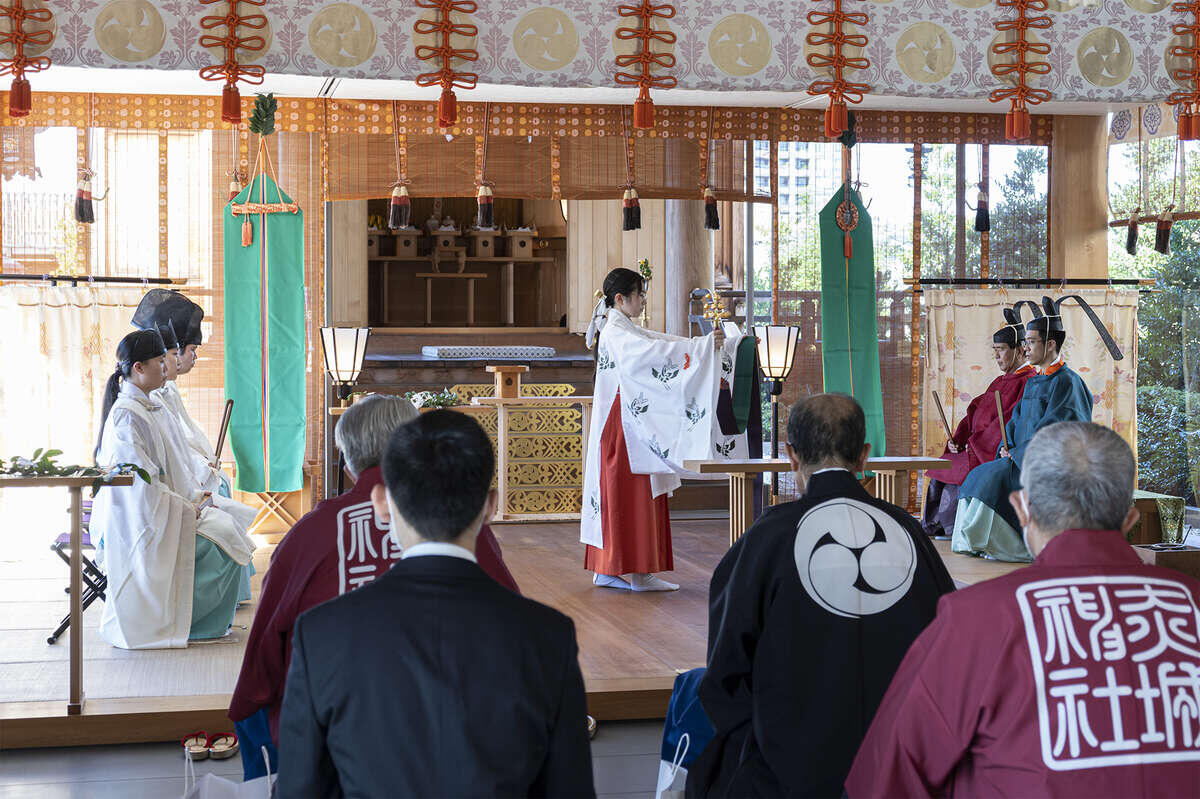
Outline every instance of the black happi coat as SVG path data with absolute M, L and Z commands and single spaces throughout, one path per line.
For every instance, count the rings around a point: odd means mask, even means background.
M 687 796 L 841 796 L 850 765 L 892 677 L 911 643 L 935 616 L 938 599 L 955 587 L 940 557 L 914 518 L 899 508 L 869 495 L 849 471 L 839 470 L 814 474 L 802 499 L 769 509 L 726 554 L 714 573 L 710 587 L 708 669 L 698 690 L 717 735 L 692 766 L 687 782 Z

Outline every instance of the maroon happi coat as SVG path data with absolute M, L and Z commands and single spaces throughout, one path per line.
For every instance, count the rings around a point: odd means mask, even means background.
M 258 607 L 247 643 L 240 675 L 230 703 L 229 718 L 240 722 L 266 707 L 272 739 L 278 743 L 279 716 L 291 654 L 291 638 L 296 618 L 306 610 L 370 582 L 388 571 L 402 553 L 389 536 L 389 529 L 379 525 L 371 501 L 371 490 L 383 481 L 380 467 L 366 469 L 349 492 L 322 502 L 297 522 L 276 548 L 264 579 Z M 476 540 L 475 554 L 480 567 L 500 584 L 519 594 L 516 584 L 503 561 L 500 547 L 488 525 L 484 525 Z
M 930 476 L 944 483 L 960 485 L 972 469 L 981 464 L 994 460 L 1002 441 L 1001 426 L 998 422 L 994 396 L 994 392 L 1000 391 L 1005 423 L 1010 419 L 1014 408 L 1023 395 L 1026 380 L 1037 373 L 1033 366 L 1025 365 L 1013 372 L 999 375 L 983 393 L 972 400 L 954 433 L 953 440 L 960 448 L 959 453 L 951 453 L 947 447 L 941 458 L 950 460 L 952 465 L 949 469 L 933 472 Z
M 1103 797 L 1200 796 L 1200 581 L 1172 570 L 1144 565 L 1118 531 L 1071 530 L 1054 537 L 1030 567 L 942 597 L 936 619 L 912 645 L 894 677 L 855 760 L 845 787 L 850 799 L 907 796 L 1014 797 Z

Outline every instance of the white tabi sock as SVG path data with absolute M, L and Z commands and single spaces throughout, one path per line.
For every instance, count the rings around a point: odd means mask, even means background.
M 599 573 L 595 573 L 593 580 L 594 585 L 602 587 L 606 587 L 624 590 L 628 590 L 631 588 L 630 584 L 620 577 L 612 575 L 606 575 Z
M 630 589 L 636 592 L 649 591 L 674 591 L 679 589 L 679 585 L 664 580 L 652 574 L 635 574 L 630 575 Z

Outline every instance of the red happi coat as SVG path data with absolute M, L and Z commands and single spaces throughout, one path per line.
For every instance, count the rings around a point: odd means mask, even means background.
M 998 422 L 993 392 L 1000 391 L 1005 424 L 1023 395 L 1026 380 L 1037 373 L 1033 366 L 1025 365 L 1014 372 L 998 376 L 983 393 L 972 400 L 954 433 L 952 441 L 960 447 L 960 453 L 951 453 L 947 447 L 942 456 L 953 463 L 949 469 L 931 473 L 932 477 L 944 483 L 960 485 L 972 469 L 981 464 L 994 460 L 1002 441 L 1001 426 Z
M 297 522 L 276 548 L 263 581 L 259 603 L 247 643 L 240 675 L 230 703 L 229 718 L 240 722 L 266 707 L 272 739 L 278 743 L 279 717 L 290 659 L 292 634 L 296 618 L 306 610 L 370 582 L 388 571 L 401 554 L 385 528 L 378 525 L 371 502 L 371 490 L 383 481 L 379 466 L 365 470 L 350 491 L 322 502 Z M 475 553 L 479 566 L 500 584 L 519 594 L 517 586 L 503 561 L 499 545 L 489 527 L 485 524 L 477 537 Z
M 935 620 L 914 642 L 900 666 L 858 752 L 845 786 L 850 799 L 909 796 L 1006 797 L 1097 797 L 1200 796 L 1200 581 L 1173 570 L 1145 565 L 1118 531 L 1070 530 L 1053 538 L 1031 566 L 942 597 Z

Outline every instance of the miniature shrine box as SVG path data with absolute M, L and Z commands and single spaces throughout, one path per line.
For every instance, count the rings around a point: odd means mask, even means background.
M 398 229 L 394 232 L 395 246 L 395 255 L 399 257 L 416 257 L 418 253 L 418 241 L 419 231 L 414 228 Z
M 469 232 L 472 243 L 472 254 L 476 257 L 492 257 L 497 255 L 497 245 L 499 238 L 499 232 L 493 229 L 483 230 L 476 229 Z
M 455 247 L 457 242 L 457 230 L 437 230 L 433 231 L 434 247 L 439 249 L 443 249 Z
M 536 231 L 526 230 L 509 230 L 506 235 L 509 241 L 509 249 L 508 256 L 515 258 L 531 258 L 534 254 L 534 239 L 536 235 Z

